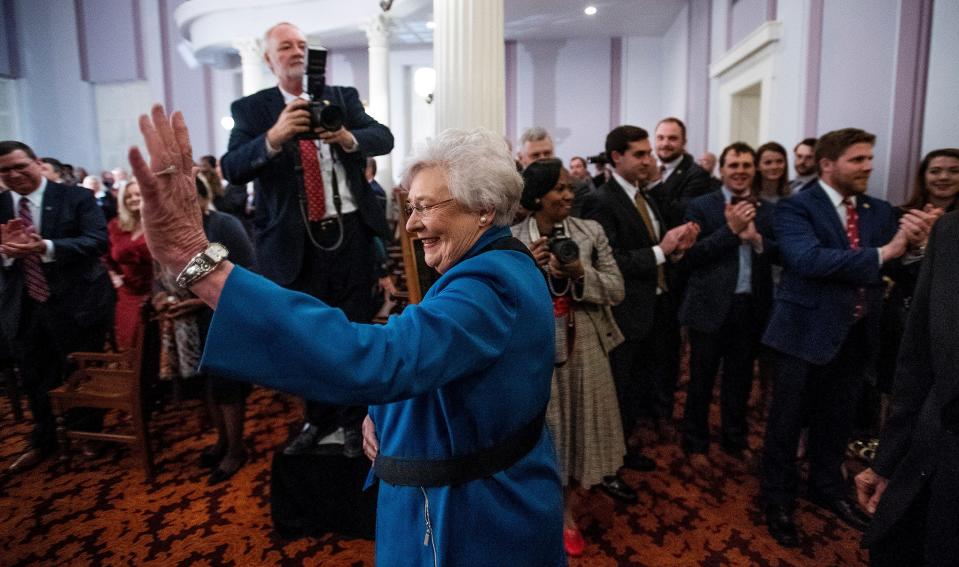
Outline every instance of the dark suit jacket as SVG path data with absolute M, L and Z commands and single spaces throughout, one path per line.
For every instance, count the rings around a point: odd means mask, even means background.
M 107 250 L 107 233 L 105 219 L 92 193 L 86 188 L 63 185 L 48 181 L 42 200 L 41 236 L 52 241 L 55 249 L 55 261 L 41 264 L 51 292 L 44 311 L 50 314 L 53 323 L 73 328 L 86 328 L 113 316 L 114 292 L 106 270 L 100 258 Z M 3 269 L 2 290 L 0 297 L 0 316 L 4 336 L 12 339 L 17 336 L 23 297 L 26 292 L 21 262 L 15 260 L 10 267 Z M 15 203 L 19 201 L 19 195 L 9 191 L 0 194 L 0 223 L 5 223 L 16 217 Z
M 739 252 L 741 241 L 729 228 L 725 218 L 725 199 L 722 192 L 718 191 L 694 199 L 687 205 L 686 220 L 698 223 L 701 229 L 697 242 L 684 255 L 682 264 L 690 273 L 679 315 L 680 323 L 698 331 L 709 333 L 716 332 L 728 316 L 735 292 L 739 270 Z M 751 281 L 755 309 L 754 320 L 764 325 L 772 299 L 771 263 L 779 253 L 773 230 L 774 205 L 761 199 L 757 204 L 755 222 L 757 230 L 763 237 L 763 252 L 759 254 L 752 250 Z
M 655 312 L 657 281 L 657 263 L 652 247 L 657 244 L 649 236 L 642 219 L 635 205 L 612 176 L 609 181 L 587 196 L 583 201 L 582 217 L 598 221 L 602 226 L 607 236 L 617 264 L 624 278 L 625 298 L 620 304 L 612 308 L 617 323 L 627 339 L 642 339 L 651 331 Z M 649 203 L 661 225 L 661 233 L 667 229 L 658 210 L 654 199 L 648 199 Z M 671 274 L 667 263 L 667 278 Z
M 680 163 L 665 182 L 653 187 L 650 192 L 656 200 L 659 208 L 666 220 L 667 228 L 672 228 L 684 222 L 686 206 L 690 200 L 708 193 L 713 189 L 709 174 L 698 165 L 690 154 L 684 153 Z
M 930 483 L 931 496 L 926 528 L 929 535 L 942 534 L 941 545 L 956 550 L 956 511 L 959 506 L 959 440 L 954 414 L 959 396 L 959 302 L 955 301 L 959 276 L 959 212 L 953 212 L 936 221 L 913 298 L 898 361 L 890 414 L 885 423 L 873 467 L 876 472 L 890 480 L 864 541 L 868 546 L 885 536 L 926 484 Z
M 274 124 L 285 106 L 279 87 L 271 87 L 233 102 L 231 109 L 235 124 L 231 134 L 227 153 L 222 157 L 221 166 L 224 176 L 230 183 L 242 185 L 254 180 L 256 192 L 255 230 L 258 265 L 261 274 L 282 285 L 289 285 L 297 276 L 301 267 L 307 235 L 300 208 L 299 196 L 303 190 L 302 176 L 296 174 L 294 167 L 300 157 L 296 140 L 287 143 L 277 155 L 268 159 L 265 141 L 266 133 Z M 364 177 L 366 157 L 385 154 L 393 149 L 393 136 L 389 130 L 364 112 L 356 88 L 327 86 L 323 98 L 342 107 L 345 113 L 344 127 L 354 135 L 360 150 L 349 154 L 334 145 L 333 152 L 345 169 L 349 188 L 361 218 L 373 233 L 384 238 L 391 237 L 382 209 Z
M 883 287 L 877 248 L 889 242 L 898 229 L 894 210 L 887 202 L 864 195 L 857 196 L 857 209 L 859 217 L 860 249 L 851 250 L 845 230 L 826 192 L 814 181 L 800 192 L 778 203 L 775 213 L 775 232 L 784 269 L 763 343 L 775 349 L 817 365 L 824 365 L 835 357 L 854 323 L 854 313 L 859 288 L 864 289 L 866 307 L 865 322 L 873 348 L 877 346 L 882 305 Z

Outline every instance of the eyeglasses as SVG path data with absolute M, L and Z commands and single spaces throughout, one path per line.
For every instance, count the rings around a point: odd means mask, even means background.
M 422 218 L 428 217 L 429 212 L 433 209 L 455 200 L 451 198 L 431 205 L 414 205 L 408 202 L 405 207 L 405 211 L 408 218 L 412 217 L 415 211 Z

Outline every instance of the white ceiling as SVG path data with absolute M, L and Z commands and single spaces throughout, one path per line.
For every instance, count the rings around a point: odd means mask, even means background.
M 509 40 L 552 39 L 580 37 L 662 36 L 689 0 L 505 0 L 505 38 Z M 392 32 L 392 42 L 394 46 L 428 44 L 432 42 L 432 31 L 426 27 L 426 22 L 432 19 L 432 3 L 409 3 L 404 7 L 404 0 L 395 0 L 392 10 L 395 26 Z M 365 35 L 356 24 L 337 29 L 324 31 L 321 40 L 327 47 L 334 49 L 360 48 L 368 45 Z M 368 12 L 371 16 L 377 12 L 379 0 L 352 0 L 352 4 L 370 4 Z M 583 9 L 589 5 L 595 6 L 598 11 L 594 16 L 586 16 Z

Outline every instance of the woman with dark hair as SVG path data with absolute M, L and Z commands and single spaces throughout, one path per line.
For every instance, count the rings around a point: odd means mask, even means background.
M 574 200 L 572 179 L 558 158 L 533 162 L 523 171 L 524 187 L 520 202 L 532 215 L 512 228 L 513 235 L 529 247 L 546 280 L 552 298 L 556 332 L 556 356 L 546 420 L 553 434 L 564 491 L 564 548 L 571 557 L 581 555 L 585 544 L 576 524 L 573 508 L 577 485 L 587 488 L 598 485 L 614 498 L 629 502 L 636 501 L 636 493 L 616 472 L 622 467 L 625 444 L 615 388 L 607 353 L 622 342 L 622 335 L 613 318 L 610 306 L 617 304 L 625 297 L 624 282 L 603 229 L 597 222 L 569 216 Z M 559 246 L 551 243 L 565 242 L 566 254 Z
M 905 323 L 912 301 L 914 289 L 918 278 L 921 262 L 902 263 L 889 274 L 888 289 L 883 317 L 882 343 L 878 368 L 878 387 L 882 396 L 887 400 L 892 388 L 892 384 Z M 914 209 L 928 210 L 935 207 L 945 212 L 955 211 L 959 202 L 959 148 L 945 148 L 931 151 L 921 161 L 910 197 L 899 209 L 900 215 Z M 880 422 L 884 421 L 888 403 L 881 403 Z
M 754 177 L 754 194 L 758 197 L 774 203 L 783 198 L 788 197 L 791 193 L 788 183 L 787 156 L 786 148 L 775 142 L 767 142 L 756 150 L 758 175 Z

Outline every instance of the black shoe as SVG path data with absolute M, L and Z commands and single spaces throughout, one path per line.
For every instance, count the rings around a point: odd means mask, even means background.
M 648 457 L 638 452 L 632 452 L 625 455 L 623 466 L 626 468 L 639 471 L 646 472 L 652 471 L 656 469 L 656 462 Z
M 315 448 L 320 433 L 319 429 L 311 424 L 307 423 L 295 439 L 286 447 L 282 450 L 284 455 L 297 455 L 309 452 Z
M 207 484 L 209 485 L 213 485 L 221 483 L 229 479 L 241 469 L 247 460 L 247 456 L 245 454 L 237 465 L 236 465 L 230 469 L 225 469 L 218 467 L 212 472 L 208 479 Z
M 849 526 L 863 532 L 868 528 L 870 521 L 869 517 L 846 499 L 842 497 L 830 497 L 811 494 L 809 497 L 809 501 L 816 505 L 833 513 Z
M 612 475 L 610 476 L 605 476 L 600 486 L 608 495 L 617 500 L 629 503 L 636 502 L 638 498 L 635 490 L 631 487 L 618 475 Z
M 770 505 L 766 507 L 765 516 L 767 527 L 770 534 L 781 546 L 791 548 L 799 546 L 798 536 L 795 524 L 793 520 L 792 513 L 787 507 L 778 505 Z
M 199 461 L 201 466 L 204 468 L 215 468 L 220 463 L 226 452 L 225 448 L 218 449 L 216 445 L 205 448 L 201 453 Z

